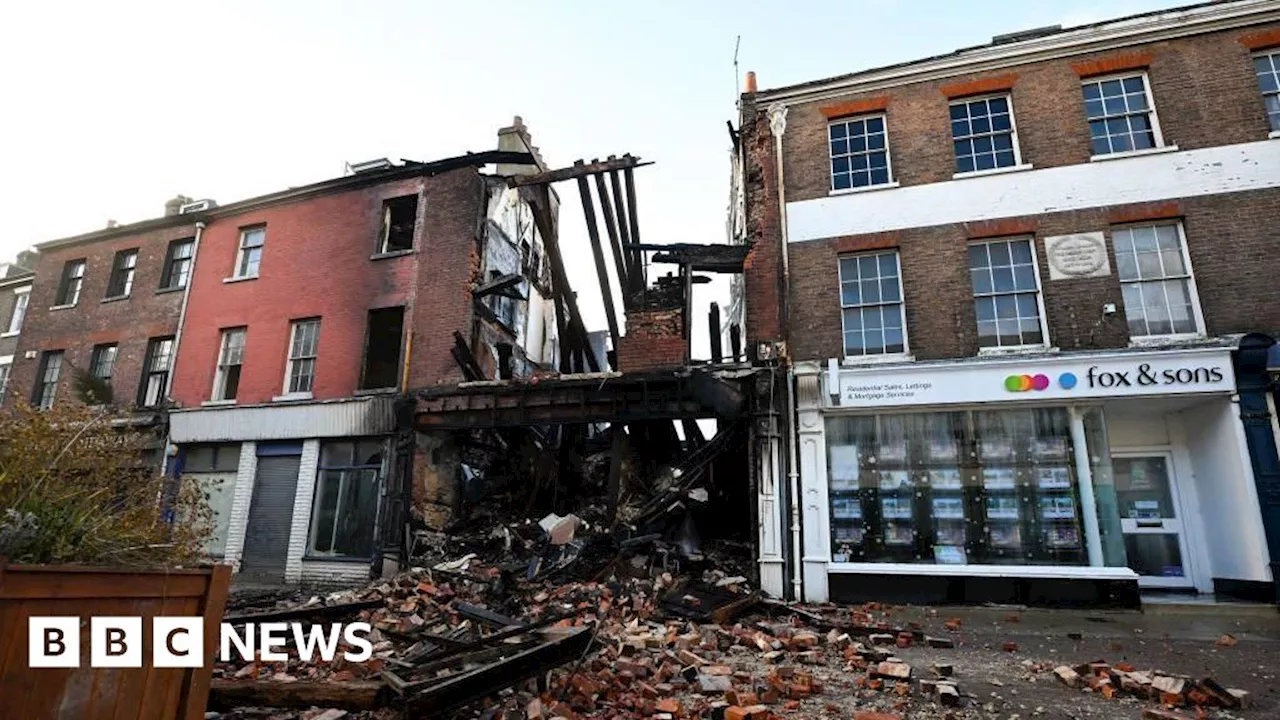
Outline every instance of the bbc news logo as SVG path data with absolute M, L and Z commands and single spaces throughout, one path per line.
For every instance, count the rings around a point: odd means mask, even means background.
M 152 666 L 162 668 L 202 667 L 208 657 L 204 645 L 205 620 L 197 616 L 166 616 L 152 618 L 150 638 L 144 636 L 143 618 L 134 616 L 90 617 L 89 639 L 90 667 L 123 668 L 141 668 L 148 639 Z M 348 662 L 365 662 L 372 656 L 373 646 L 368 637 L 372 630 L 369 623 L 356 622 L 347 624 L 311 625 L 300 623 L 248 623 L 240 627 L 227 623 L 220 624 L 219 660 L 226 662 L 258 658 L 267 662 L 284 662 L 290 656 L 281 650 L 292 640 L 301 661 L 310 662 L 314 656 L 331 663 L 345 643 L 342 657 Z M 73 668 L 81 665 L 81 618 L 76 616 L 29 617 L 29 666 L 33 668 Z

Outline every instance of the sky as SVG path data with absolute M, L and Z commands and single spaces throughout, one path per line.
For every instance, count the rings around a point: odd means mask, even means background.
M 731 143 L 725 121 L 736 123 L 736 97 L 745 72 L 753 69 L 764 89 L 920 58 L 987 42 L 995 35 L 1055 24 L 1070 26 L 1188 3 L 1164 0 L 828 0 L 772 2 L 703 0 L 630 2 L 547 0 L 543 2 L 265 0 L 194 3 L 118 0 L 111 2 L 4 3 L 0 10 L 0 156 L 8 166 L 0 178 L 0 262 L 39 242 L 162 215 L 164 200 L 179 194 L 228 202 L 342 175 L 344 163 L 384 157 L 427 161 L 496 147 L 496 131 L 519 114 L 552 167 L 628 152 L 656 164 L 635 171 L 643 242 L 724 242 Z M 560 185 L 563 246 L 588 326 L 606 326 L 576 189 Z M 704 330 L 707 303 L 725 296 L 724 282 L 695 291 L 695 357 L 708 357 Z

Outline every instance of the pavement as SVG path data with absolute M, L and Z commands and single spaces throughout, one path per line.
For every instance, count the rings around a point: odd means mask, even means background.
M 1158 703 L 1126 697 L 1104 698 L 1101 694 L 1069 688 L 1044 668 L 1062 665 L 1076 666 L 1087 662 L 1130 663 L 1139 671 L 1152 670 L 1201 678 L 1211 677 L 1226 687 L 1249 691 L 1252 706 L 1239 710 L 1207 710 L 1206 718 L 1272 719 L 1280 717 L 1280 695 L 1275 688 L 1280 669 L 1280 610 L 1266 605 L 1205 605 L 1187 604 L 1148 604 L 1143 611 L 1088 611 L 1002 607 L 945 608 L 908 606 L 889 609 L 888 619 L 895 624 L 919 623 L 927 634 L 942 634 L 956 641 L 956 649 L 929 648 L 918 644 L 897 650 L 896 655 L 916 668 L 926 669 L 936 662 L 953 664 L 961 693 L 972 697 L 963 710 L 953 712 L 952 717 L 1010 720 L 1082 720 L 1133 720 L 1141 717 L 1143 708 L 1159 708 Z M 898 712 L 904 720 L 948 717 L 936 704 L 915 702 L 906 707 L 884 709 Z M 961 620 L 957 631 L 938 633 L 946 620 Z M 865 696 L 841 709 L 853 712 L 865 705 Z M 1227 647 L 1217 643 L 1225 633 L 1233 637 L 1236 643 Z M 1006 652 L 1006 643 L 1016 643 L 1016 651 Z M 1182 710 L 1195 718 L 1195 709 Z

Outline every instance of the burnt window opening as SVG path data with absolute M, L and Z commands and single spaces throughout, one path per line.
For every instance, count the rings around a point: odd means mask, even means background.
M 484 299 L 487 305 L 501 323 L 510 329 L 514 330 L 516 326 L 516 300 L 499 291 L 489 295 Z M 503 272 L 492 269 L 489 273 L 489 281 L 493 281 L 503 277 Z
M 386 253 L 412 250 L 414 241 L 418 204 L 417 194 L 385 200 L 383 204 L 383 220 L 378 253 Z
M 396 387 L 400 362 L 404 319 L 404 306 L 369 310 L 368 323 L 361 385 L 361 389 L 383 389 Z

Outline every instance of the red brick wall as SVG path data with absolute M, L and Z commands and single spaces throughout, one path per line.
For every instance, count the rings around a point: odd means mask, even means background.
M 470 335 L 470 273 L 480 208 L 481 182 L 476 170 L 467 168 L 432 177 L 410 179 L 287 203 L 216 220 L 205 233 L 199 253 L 186 327 L 180 346 L 173 395 L 185 407 L 197 406 L 211 397 L 222 328 L 247 326 L 244 366 L 237 401 L 242 404 L 267 402 L 283 393 L 291 320 L 309 317 L 321 318 L 314 398 L 325 399 L 351 396 L 360 383 L 368 309 L 406 304 L 406 322 L 415 325 L 410 384 L 419 385 L 454 378 L 448 350 L 454 329 Z M 420 192 L 419 225 L 414 254 L 372 260 L 382 222 L 382 201 L 388 198 Z M 267 231 L 258 279 L 224 283 L 234 272 L 241 227 L 265 223 Z
M 1143 45 L 1121 51 L 1111 51 L 1045 61 L 997 70 L 791 105 L 783 144 L 788 202 L 828 196 L 830 186 L 826 127 L 833 108 L 885 104 L 893 178 L 903 186 L 950 180 L 955 171 L 947 96 L 969 89 L 1006 85 L 1013 74 L 1012 100 L 1023 162 L 1040 168 L 1087 162 L 1090 156 L 1090 138 L 1077 71 L 1133 64 L 1120 61 L 1149 58 L 1148 76 L 1165 142 L 1185 150 L 1267 139 L 1269 129 L 1248 46 L 1241 41 L 1268 30 L 1280 32 L 1280 26 L 1260 26 Z M 761 107 L 754 132 L 763 137 L 769 134 Z
M 627 314 L 626 334 L 620 339 L 617 355 L 619 370 L 623 372 L 637 372 L 649 370 L 678 367 L 686 363 L 686 340 L 682 337 L 683 325 L 683 311 L 679 309 L 634 310 Z
M 746 158 L 743 164 L 746 187 L 746 232 L 751 248 L 744 264 L 744 283 L 746 323 L 744 330 L 744 346 L 748 357 L 754 357 L 758 343 L 783 340 L 781 303 L 783 280 L 780 252 L 782 239 L 777 189 L 775 143 L 764 112 L 757 114 L 748 109 L 744 114 L 744 124 L 741 133 Z
M 158 291 L 170 240 L 193 237 L 196 231 L 193 223 L 107 239 L 39 253 L 29 306 L 19 341 L 4 402 L 8 407 L 15 396 L 30 401 L 39 365 L 39 353 L 48 350 L 65 350 L 64 360 L 87 371 L 94 344 L 117 343 L 119 347 L 112 380 L 116 403 L 125 405 L 135 402 L 148 338 L 175 334 L 183 293 L 179 291 Z M 130 297 L 103 303 L 116 251 L 138 248 L 139 252 Z M 52 310 L 65 261 L 86 258 L 86 269 L 78 303 L 74 308 Z M 64 365 L 56 402 L 74 401 L 70 368 Z M 29 350 L 38 353 L 34 359 L 25 358 Z
M 793 276 L 791 350 L 796 359 L 818 359 L 843 356 L 839 297 L 837 257 L 843 252 L 899 247 L 908 335 L 912 353 L 918 360 L 974 356 L 978 349 L 971 283 L 968 273 L 967 246 L 971 239 L 1004 233 L 1034 233 L 1051 343 L 1064 350 L 1125 347 L 1129 339 L 1109 229 L 1114 223 L 1173 217 L 1181 217 L 1208 335 L 1257 331 L 1280 335 L 1280 308 L 1275 301 L 1275 278 L 1280 276 L 1280 257 L 1276 253 L 1275 211 L 1280 207 L 1280 189 L 1181 199 L 1173 203 L 1115 206 L 982 223 L 957 224 L 792 244 L 790 258 Z M 1112 272 L 1108 277 L 1050 280 L 1043 237 L 1093 231 L 1107 232 Z M 1107 317 L 1101 313 L 1103 303 L 1116 303 L 1118 312 Z

